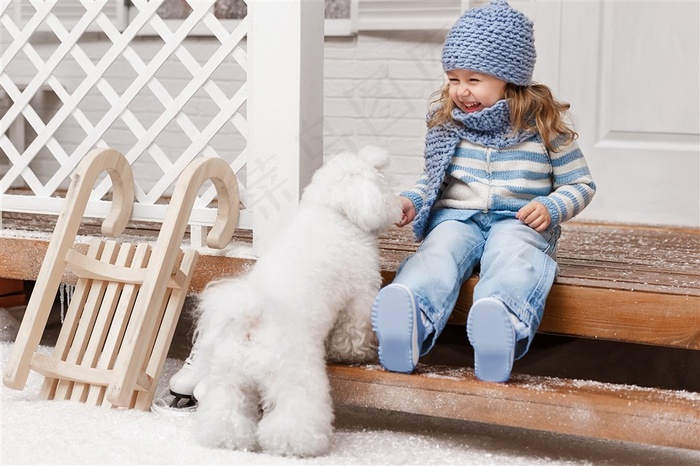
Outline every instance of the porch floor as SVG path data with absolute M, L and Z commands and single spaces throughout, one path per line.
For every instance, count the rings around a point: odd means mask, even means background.
M 607 224 L 572 221 L 562 225 L 563 232 L 559 243 L 558 258 L 560 270 L 555 283 L 560 284 L 696 296 L 700 296 L 700 228 L 674 228 L 674 237 L 668 237 L 669 229 L 662 226 Z M 3 212 L 0 233 L 0 277 L 30 280 L 36 277 L 55 223 L 56 216 Z M 203 252 L 190 291 L 198 293 L 209 280 L 237 273 L 254 261 L 251 251 L 252 235 L 250 231 L 237 229 L 232 241 L 240 245 L 239 250 L 246 251 L 241 255 L 211 250 Z M 401 261 L 417 248 L 410 229 L 393 227 L 380 237 L 381 267 L 385 276 L 391 276 Z M 120 240 L 156 242 L 160 224 L 144 222 L 130 222 Z M 101 219 L 85 218 L 78 232 L 79 237 L 100 236 Z M 189 229 L 183 246 L 189 247 Z

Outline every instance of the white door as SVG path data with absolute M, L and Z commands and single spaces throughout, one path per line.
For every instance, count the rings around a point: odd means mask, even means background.
M 535 20 L 538 61 L 535 78 L 552 87 L 559 98 L 570 103 L 581 147 L 585 154 L 598 187 L 596 198 L 580 217 L 607 221 L 700 226 L 700 78 L 699 74 L 700 48 L 700 9 L 698 0 L 674 1 L 630 1 L 626 0 L 550 1 L 539 0 L 535 2 L 512 3 Z

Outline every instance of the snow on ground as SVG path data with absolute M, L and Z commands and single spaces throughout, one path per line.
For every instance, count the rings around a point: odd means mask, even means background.
M 343 407 L 337 407 L 336 431 L 331 451 L 324 457 L 302 459 L 273 456 L 258 452 L 244 452 L 200 447 L 192 438 L 192 417 L 166 417 L 148 412 L 99 408 L 69 401 L 44 401 L 38 395 L 44 377 L 32 372 L 24 391 L 18 391 L 2 386 L 0 411 L 2 415 L 1 450 L 0 463 L 4 465 L 17 464 L 228 464 L 261 465 L 292 464 L 347 465 L 421 464 L 426 465 L 498 465 L 635 464 L 662 465 L 700 464 L 700 452 L 605 441 L 428 417 Z M 2 349 L 2 372 L 5 367 L 19 323 L 9 312 L 0 309 L 0 345 Z M 181 360 L 167 359 L 159 390 L 163 390 L 168 379 L 181 365 Z M 52 348 L 42 345 L 42 351 L 49 352 Z

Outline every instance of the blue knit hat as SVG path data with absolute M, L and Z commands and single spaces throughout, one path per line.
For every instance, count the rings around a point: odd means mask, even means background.
M 536 56 L 533 23 L 522 13 L 510 7 L 505 0 L 496 0 L 487 6 L 472 9 L 465 12 L 448 33 L 443 49 L 442 58 L 443 70 L 448 71 L 458 69 L 466 69 L 491 75 L 510 83 L 523 86 L 531 85 Z

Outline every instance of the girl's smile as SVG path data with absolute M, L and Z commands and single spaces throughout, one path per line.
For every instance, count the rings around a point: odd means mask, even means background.
M 486 74 L 474 72 L 470 70 L 451 70 L 446 73 L 449 80 L 449 95 L 456 106 L 466 113 L 474 113 L 491 106 L 505 97 L 505 92 L 506 82 L 493 76 Z
M 460 108 L 467 113 L 475 112 L 481 110 L 481 105 L 479 102 L 465 103 L 462 102 L 462 104 Z

